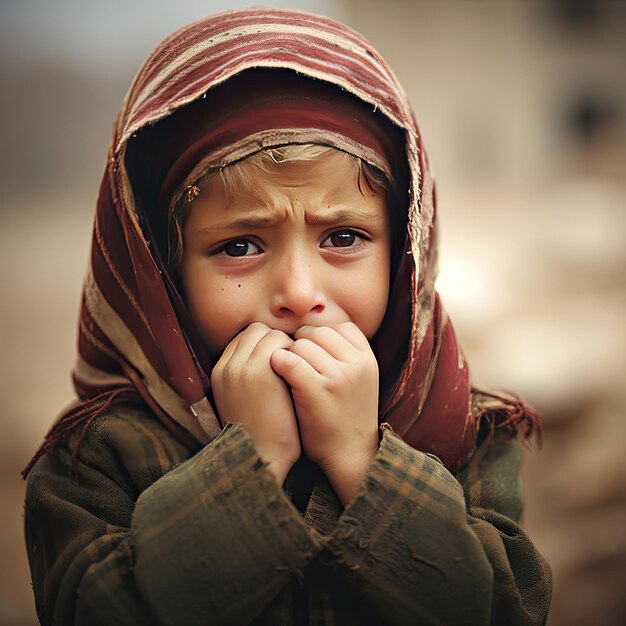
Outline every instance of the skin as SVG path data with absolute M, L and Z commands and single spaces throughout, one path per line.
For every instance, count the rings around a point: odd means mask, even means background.
M 302 452 L 323 469 L 344 505 L 353 499 L 378 447 L 378 365 L 368 342 L 381 324 L 386 309 L 389 289 L 390 235 L 384 198 L 358 189 L 354 163 L 348 155 L 337 151 L 309 162 L 284 163 L 264 175 L 260 186 L 230 198 L 217 175 L 206 179 L 183 227 L 184 250 L 180 273 L 189 310 L 216 363 L 210 378 L 215 402 L 222 421 L 242 424 L 253 440 L 259 454 L 268 464 L 280 485 Z

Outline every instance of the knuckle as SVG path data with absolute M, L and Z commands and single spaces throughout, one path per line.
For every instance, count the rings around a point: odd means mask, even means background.
M 210 376 L 210 380 L 212 384 L 223 376 L 224 365 L 220 360 L 213 368 Z
M 353 321 L 348 320 L 350 321 L 345 321 L 335 325 L 334 328 L 337 330 L 352 330 L 356 328 L 356 326 Z
M 261 322 L 255 321 L 248 326 L 244 332 L 248 332 L 256 334 L 257 333 L 261 334 L 262 333 L 266 333 L 269 329 L 265 324 Z
M 276 340 L 284 340 L 287 336 L 285 333 L 279 330 L 275 329 L 271 329 L 268 334 L 268 337 L 275 341 Z
M 227 382 L 231 382 L 237 378 L 239 374 L 239 368 L 236 364 L 230 361 L 225 363 L 222 369 L 221 373 L 221 377 L 223 381 Z
M 214 389 L 219 385 L 220 379 L 219 375 L 214 369 L 210 377 L 210 384 L 213 389 Z
M 311 340 L 305 337 L 301 337 L 301 338 L 296 339 L 293 344 L 295 349 L 302 347 L 306 347 L 308 345 L 312 343 Z

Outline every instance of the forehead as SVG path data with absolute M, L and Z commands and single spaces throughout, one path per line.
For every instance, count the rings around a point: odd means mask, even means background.
M 228 200 L 235 201 L 243 197 L 253 197 L 264 201 L 275 200 L 280 196 L 298 197 L 304 195 L 319 202 L 334 203 L 353 200 L 361 201 L 364 197 L 374 195 L 359 184 L 359 164 L 356 158 L 346 153 L 330 148 L 315 151 L 316 146 L 312 146 L 312 151 L 281 154 L 279 161 L 272 151 L 266 151 L 235 163 L 208 177 L 199 187 L 202 195 L 211 194 L 220 194 L 226 196 Z
M 199 196 L 191 203 L 190 221 L 220 221 L 224 218 L 237 220 L 252 214 L 257 219 L 264 213 L 274 218 L 303 215 L 309 222 L 324 222 L 334 219 L 338 214 L 347 219 L 352 215 L 360 219 L 385 220 L 386 204 L 384 197 L 371 191 L 367 186 L 359 184 L 359 169 L 357 159 L 336 149 L 309 160 L 297 160 L 275 163 L 270 159 L 260 163 L 246 159 L 207 177 L 199 187 Z

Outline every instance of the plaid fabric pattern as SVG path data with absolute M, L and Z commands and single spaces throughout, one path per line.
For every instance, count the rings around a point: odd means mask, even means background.
M 57 421 L 24 473 L 30 471 L 25 510 L 25 531 L 38 613 L 43 624 L 94 626 L 244 624 L 282 625 L 419 624 L 543 624 L 550 592 L 550 571 L 516 523 L 521 511 L 516 444 L 505 437 L 535 433 L 539 423 L 519 401 L 471 390 L 468 369 L 434 285 L 436 266 L 436 195 L 420 133 L 403 90 L 381 56 L 358 34 L 325 18 L 306 13 L 260 8 L 225 12 L 191 24 L 172 34 L 150 54 L 133 83 L 116 121 L 96 211 L 90 261 L 83 289 L 74 384 L 80 401 Z M 208 398 L 211 363 L 203 364 L 193 349 L 185 314 L 144 226 L 150 213 L 141 203 L 126 161 L 143 132 L 166 122 L 225 82 L 255 68 L 278 68 L 324 82 L 354 98 L 401 132 L 407 172 L 405 250 L 395 274 L 384 324 L 372 341 L 381 372 L 390 364 L 386 382 L 381 382 L 381 419 L 394 427 L 383 431 L 380 449 L 357 496 L 344 511 L 325 478 L 318 479 L 303 515 L 276 483 L 242 427 L 222 424 Z M 495 444 L 480 447 L 469 462 L 481 423 L 489 427 Z M 180 156 L 161 151 L 168 160 Z
M 193 457 L 154 417 L 135 406 L 120 406 L 95 420 L 78 453 L 78 481 L 72 477 L 72 440 L 38 460 L 29 478 L 25 515 L 26 532 L 38 612 L 42 624 L 111 625 L 261 624 L 265 625 L 436 624 L 544 624 L 551 590 L 549 569 L 515 521 L 522 509 L 518 477 L 520 454 L 517 443 L 500 438 L 480 448 L 457 479 L 435 457 L 414 450 L 386 428 L 380 448 L 357 498 L 344 510 L 325 479 L 318 480 L 304 515 L 298 512 L 258 456 L 250 439 L 241 426 L 230 425 L 209 445 Z

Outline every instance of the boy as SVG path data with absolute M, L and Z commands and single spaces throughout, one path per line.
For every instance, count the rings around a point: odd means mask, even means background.
M 372 338 L 381 324 L 386 308 L 389 288 L 390 239 L 385 203 L 382 195 L 358 191 L 357 160 L 345 153 L 310 145 L 311 161 L 299 145 L 300 155 L 288 155 L 293 149 L 274 150 L 247 158 L 254 163 L 265 156 L 267 172 L 257 165 L 259 186 L 251 186 L 245 172 L 239 173 L 240 186 L 228 195 L 219 177 L 211 177 L 200 190 L 184 225 L 184 242 L 180 274 L 187 305 L 208 349 L 217 361 L 210 382 L 219 416 L 225 422 L 241 423 L 252 437 L 259 455 L 265 460 L 281 485 L 300 454 L 299 432 L 304 454 L 321 467 L 344 504 L 352 499 L 378 447 L 378 376 L 376 361 L 366 338 Z M 244 161 L 229 168 L 255 167 Z
M 434 191 L 420 138 L 405 97 L 382 59 L 358 35 L 324 18 L 296 12 L 258 9 L 219 14 L 178 31 L 156 49 L 135 79 L 118 119 L 97 210 L 90 271 L 86 277 L 74 381 L 82 402 L 56 424 L 34 460 L 26 503 L 26 533 L 39 617 L 44 624 L 353 624 L 539 624 L 545 622 L 550 586 L 549 569 L 514 521 L 521 514 L 517 480 L 519 456 L 510 435 L 531 433 L 536 425 L 521 403 L 470 390 L 467 368 L 433 286 L 435 270 Z

